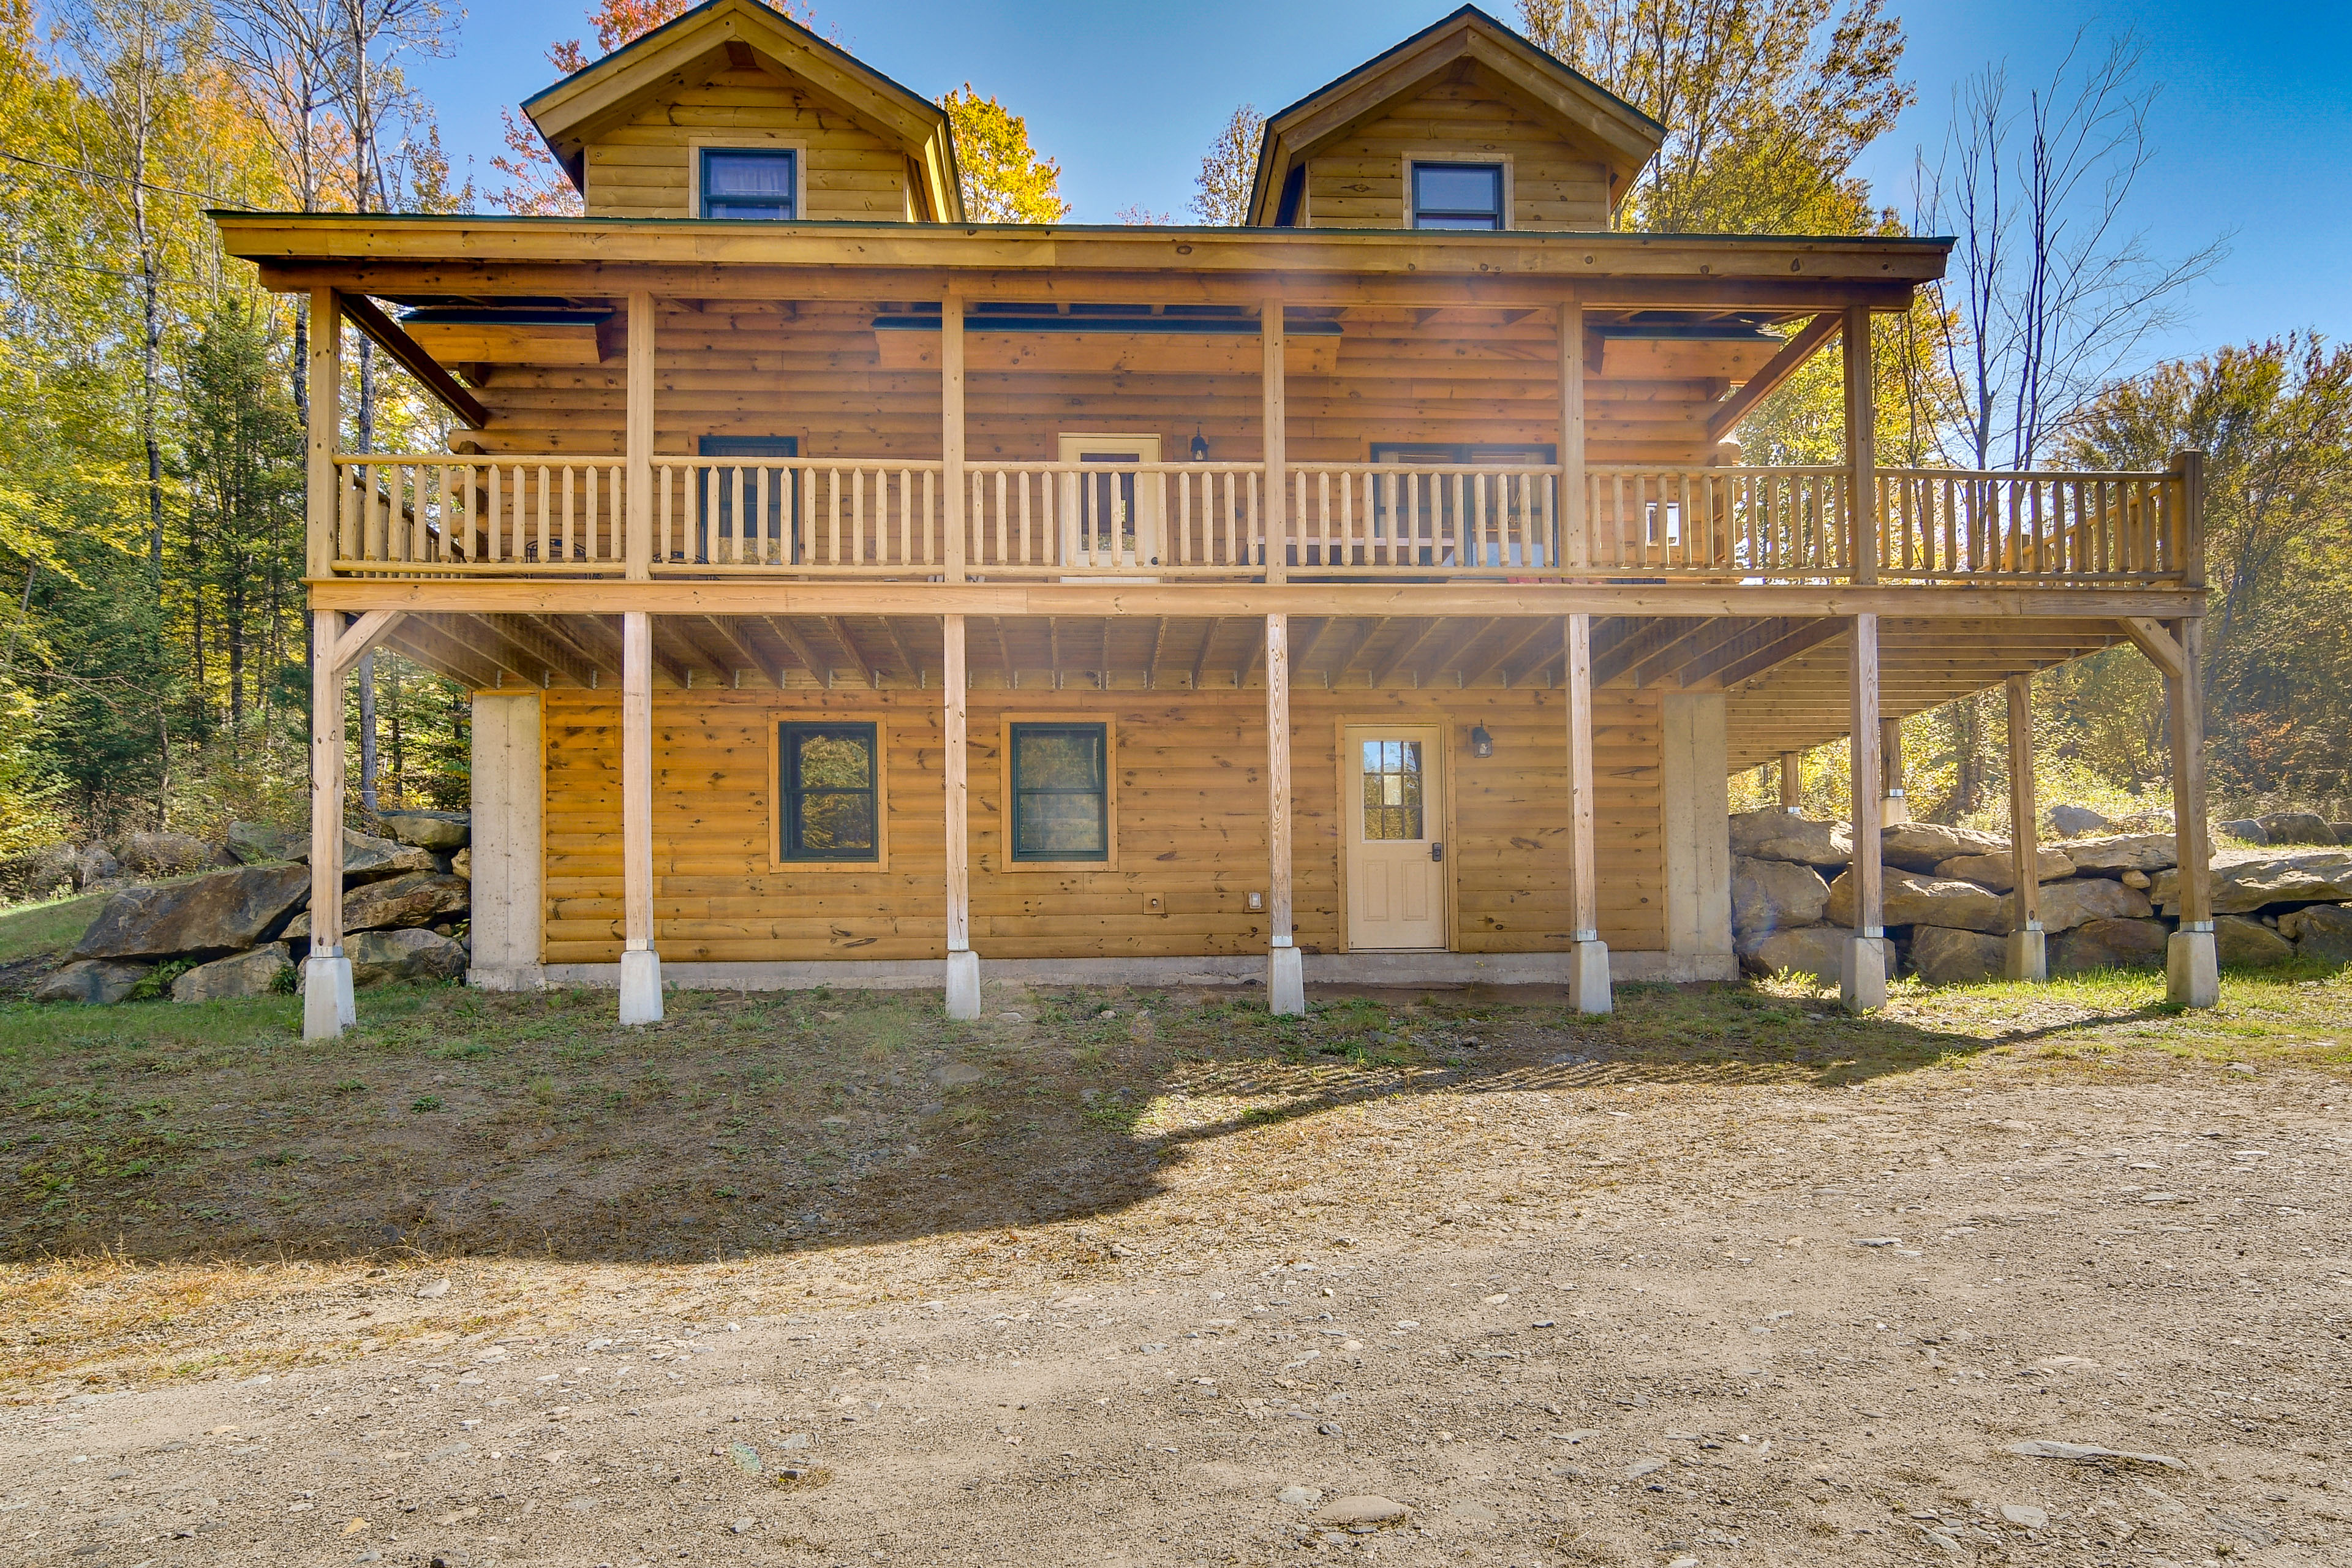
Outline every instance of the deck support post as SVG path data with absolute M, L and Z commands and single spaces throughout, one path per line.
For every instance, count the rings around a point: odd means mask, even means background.
M 624 1026 L 660 1022 L 663 1016 L 662 986 L 655 934 L 652 837 L 651 616 L 647 612 L 624 613 L 622 725 L 622 793 L 625 947 L 620 963 L 619 1021 Z
M 1608 949 L 1598 932 L 1598 907 L 1591 679 L 1591 616 L 1572 615 L 1564 618 L 1567 771 L 1570 798 L 1570 868 L 1572 934 L 1567 981 L 1571 1009 L 1583 1014 L 1608 1014 L 1613 1010 Z
M 1847 462 L 1847 563 L 1852 584 L 1858 585 L 1874 584 L 1878 580 L 1880 523 L 1875 489 L 1874 385 L 1870 307 L 1856 303 L 1846 308 L 1843 331 L 1845 441 Z
M 305 1039 L 334 1038 L 356 1021 L 352 965 L 342 947 L 343 812 L 345 763 L 344 668 L 334 657 L 343 617 L 336 611 L 312 613 L 311 822 L 310 948 L 303 972 Z M 315 384 L 311 414 L 314 425 L 320 417 Z M 320 495 L 314 489 L 311 503 L 316 507 Z
M 2048 979 L 2046 935 L 2040 917 L 2037 818 L 2030 674 L 2011 675 L 2006 681 L 2015 923 L 2007 942 L 2005 976 L 2013 981 L 2041 982 Z
M 1286 583 L 1289 559 L 1289 530 L 1286 521 L 1286 416 L 1285 378 L 1285 307 L 1279 297 L 1264 300 L 1261 309 L 1263 452 L 1266 494 L 1264 510 L 1265 581 L 1271 584 Z
M 1276 614 L 1265 616 L 1265 644 L 1269 879 L 1268 907 L 1269 947 L 1266 990 L 1269 1011 L 1279 1017 L 1305 1015 L 1302 956 L 1295 944 L 1291 831 L 1291 754 L 1286 615 Z
M 947 952 L 945 986 L 945 1013 L 953 1021 L 977 1021 L 982 1011 L 978 958 L 971 948 L 968 792 L 968 689 L 965 617 L 961 615 L 943 616 L 943 723 Z
M 1589 565 L 1591 540 L 1587 501 L 1583 343 L 1584 331 L 1582 303 L 1571 300 L 1559 303 L 1557 322 L 1558 365 L 1559 383 L 1559 496 L 1555 513 L 1561 534 L 1557 545 L 1561 562 L 1572 569 Z
M 1889 968 L 1884 926 L 1880 763 L 1878 616 L 1873 613 L 1853 616 L 1850 658 L 1851 702 L 1850 727 L 1853 860 L 1850 871 L 1855 882 L 1854 927 L 1846 945 L 1842 974 L 1842 1002 L 1849 1012 L 1863 1013 L 1885 1006 Z
M 966 453 L 964 300 L 951 290 L 943 297 L 941 317 L 941 473 L 945 577 L 951 584 L 966 581 L 968 536 L 965 516 L 965 468 Z M 961 617 L 950 617 L 956 626 L 957 648 L 961 649 Z M 961 698 L 955 699 L 961 714 Z
M 340 441 L 342 323 L 340 297 L 332 288 L 312 288 L 309 297 L 308 420 L 306 434 L 306 575 L 318 580 L 331 576 L 337 555 L 341 489 L 333 458 Z
M 648 581 L 654 554 L 654 512 L 653 451 L 655 444 L 656 323 L 652 293 L 634 290 L 626 297 L 625 429 L 625 491 L 624 556 L 625 576 L 631 581 Z
M 1905 763 L 1900 718 L 1883 716 L 1881 720 L 1881 758 L 1885 786 L 1882 798 L 1882 826 L 1892 826 L 1906 824 L 1911 820 L 1907 806 Z
M 2211 897 L 2204 749 L 2204 712 L 2201 680 L 2203 628 L 2201 617 L 2176 621 L 2173 633 L 2182 653 L 2182 675 L 2166 679 L 2171 743 L 2172 788 L 2180 908 L 2179 930 L 2167 942 L 2168 996 L 2175 1005 L 2208 1009 L 2219 1005 L 2218 963 Z
M 1784 752 L 1780 754 L 1778 782 L 1780 805 L 1783 813 L 1790 816 L 1802 816 L 1802 785 L 1801 753 L 1795 752 Z

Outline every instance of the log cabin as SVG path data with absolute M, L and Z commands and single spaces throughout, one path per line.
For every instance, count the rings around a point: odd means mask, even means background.
M 982 976 L 1080 984 L 1258 983 L 1276 1013 L 1301 1012 L 1307 982 L 1550 982 L 1601 1012 L 1615 982 L 1731 980 L 1729 775 L 1847 737 L 1857 843 L 1899 809 L 1899 718 L 2126 640 L 2161 667 L 2170 692 L 2181 864 L 2205 863 L 2198 653 L 2204 596 L 2198 455 L 2149 473 L 1974 472 L 1880 465 L 1867 344 L 1947 264 L 1945 238 L 1647 234 L 1624 226 L 1624 201 L 1666 129 L 1469 6 L 1271 117 L 1241 226 L 1020 226 L 969 218 L 950 122 L 937 105 L 754 0 L 710 0 L 529 99 L 522 107 L 582 196 L 580 217 L 216 213 L 228 248 L 310 310 L 307 583 L 314 629 L 314 922 L 305 1028 L 331 1036 L 354 1016 L 338 925 L 346 673 L 365 648 L 387 645 L 473 691 L 474 984 L 612 986 L 624 1022 L 657 1020 L 667 986 L 939 986 L 951 1016 L 977 1016 Z M 415 375 L 461 427 L 445 453 L 348 449 L 342 353 L 355 331 Z M 1844 459 L 1801 468 L 1743 464 L 1741 421 L 1815 353 L 1844 344 Z M 1887 978 L 1876 855 L 1864 855 L 1843 988 L 1849 1006 L 1876 1005 Z M 2171 954 L 2174 995 L 2211 1003 L 2210 911 L 2191 905 Z M 2030 891 L 2011 955 L 2021 976 L 2042 962 Z

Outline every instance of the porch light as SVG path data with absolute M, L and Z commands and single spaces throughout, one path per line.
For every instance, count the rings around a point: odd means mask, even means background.
M 1190 444 L 1190 454 L 1192 460 L 1197 463 L 1208 460 L 1210 450 L 1209 445 L 1201 432 L 1200 426 L 1196 422 L 1196 432 Z
M 1475 758 L 1485 759 L 1492 757 L 1494 750 L 1493 738 L 1483 725 L 1475 725 L 1470 732 L 1469 739 L 1471 753 Z

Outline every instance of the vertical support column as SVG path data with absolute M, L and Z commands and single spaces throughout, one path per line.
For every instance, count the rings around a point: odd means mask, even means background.
M 1565 301 L 1559 306 L 1557 328 L 1559 393 L 1559 460 L 1560 493 L 1556 511 L 1561 534 L 1558 544 L 1561 563 L 1572 569 L 1589 565 L 1591 540 L 1587 507 L 1585 422 L 1585 392 L 1583 381 L 1583 310 L 1580 301 Z
M 1731 925 L 1731 868 L 1727 754 L 1727 699 L 1720 692 L 1669 692 L 1662 698 L 1664 823 L 1666 882 L 1666 950 L 1699 957 L 1675 973 L 1683 979 L 1736 978 L 1737 972 Z
M 1265 581 L 1270 584 L 1285 583 L 1288 563 L 1289 531 L 1286 518 L 1286 419 L 1285 384 L 1285 320 L 1283 301 L 1279 298 L 1263 300 L 1261 316 L 1264 452 L 1266 494 L 1264 513 L 1265 531 Z
M 1779 790 L 1781 808 L 1786 815 L 1800 816 L 1802 813 L 1802 789 L 1801 753 L 1795 752 L 1782 752 L 1779 763 Z
M 1901 719 L 1893 717 L 1881 717 L 1881 760 L 1885 786 L 1882 798 L 1882 824 L 1887 827 L 1909 823 Z
M 976 1021 L 981 1014 L 981 989 L 977 957 L 970 945 L 970 879 L 968 796 L 968 690 L 965 616 L 953 613 L 943 616 L 943 718 L 947 951 L 945 987 L 946 1014 L 951 1020 Z
M 1874 391 L 1870 310 L 1866 305 L 1853 305 L 1846 308 L 1844 325 L 1845 436 L 1848 465 L 1848 559 L 1851 581 L 1859 584 L 1877 582 L 1880 525 L 1875 490 Z
M 1849 1012 L 1865 1012 L 1885 1005 L 1889 968 L 1884 926 L 1880 766 L 1878 616 L 1873 613 L 1854 616 L 1850 658 L 1851 698 L 1851 784 L 1853 858 L 1850 872 L 1854 880 L 1854 927 L 1846 945 L 1841 998 Z
M 2046 942 L 2039 904 L 2037 803 L 2035 788 L 2030 675 L 2019 674 L 2007 679 L 2010 798 L 2012 831 L 2015 923 L 2007 942 L 2006 975 L 2012 980 L 2040 982 L 2048 978 Z
M 964 466 L 966 458 L 964 300 L 951 290 L 943 297 L 941 329 L 941 444 L 945 576 L 951 583 L 966 579 L 968 538 L 965 519 Z M 961 651 L 961 617 L 953 616 L 954 637 L 959 658 Z M 961 689 L 950 682 L 950 689 L 960 693 L 953 700 L 959 717 L 963 708 Z
M 339 443 L 341 384 L 341 316 L 339 295 L 330 287 L 310 289 L 308 375 L 309 421 L 306 433 L 306 575 L 314 579 L 329 577 L 339 552 L 338 517 L 341 489 L 333 459 Z
M 304 967 L 304 1038 L 333 1038 L 356 1021 L 351 963 L 342 948 L 341 913 L 346 736 L 343 697 L 343 668 L 335 661 L 335 647 L 343 621 L 340 612 L 312 612 L 311 837 L 310 950 Z M 313 391 L 312 416 L 315 426 L 320 407 Z
M 484 691 L 473 697 L 469 778 L 471 786 L 471 902 L 468 984 L 482 990 L 521 991 L 537 989 L 541 982 L 544 906 L 544 751 L 541 696 L 537 692 Z
M 624 919 L 625 947 L 620 964 L 619 1021 L 625 1026 L 660 1022 L 663 1013 L 660 965 L 655 942 L 652 832 L 651 616 L 634 610 L 624 614 L 622 737 Z
M 655 442 L 656 326 L 652 294 L 633 290 L 626 300 L 625 431 L 626 484 L 624 553 L 625 577 L 636 581 L 649 580 L 654 551 L 653 454 Z
M 2202 683 L 2202 619 L 2191 616 L 2174 623 L 2173 630 L 2182 654 L 2183 675 L 2166 679 L 2172 754 L 2172 785 L 2180 905 L 2179 925 L 2168 942 L 2168 993 L 2170 1002 L 2184 1007 L 2211 1008 L 2219 1004 L 2218 970 L 2210 870 L 2210 852 L 2207 817 Z
M 1564 617 L 1567 768 L 1570 799 L 1570 869 L 1572 933 L 1568 976 L 1570 1007 L 1583 1014 L 1605 1014 L 1613 1011 L 1608 950 L 1599 936 L 1591 682 L 1591 616 L 1580 613 Z
M 1306 1012 L 1301 956 L 1295 944 L 1291 828 L 1291 746 L 1288 706 L 1289 673 L 1286 614 L 1269 614 L 1265 618 L 1265 639 L 1269 885 L 1268 905 L 1269 949 L 1266 991 L 1270 1013 L 1278 1016 L 1302 1016 Z

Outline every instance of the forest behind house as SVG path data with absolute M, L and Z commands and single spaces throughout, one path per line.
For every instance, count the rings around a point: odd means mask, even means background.
M 215 837 L 231 818 L 297 823 L 306 818 L 310 660 L 302 601 L 302 304 L 261 292 L 249 267 L 223 257 L 206 209 L 563 213 L 578 206 L 526 124 L 510 112 L 507 153 L 475 170 L 444 153 L 425 63 L 466 47 L 462 13 L 432 0 L 0 0 L 0 853 L 153 828 Z M 1921 149 L 1914 189 L 1872 191 L 1852 171 L 1909 104 L 1901 21 L 1879 0 L 1521 0 L 1525 33 L 1673 128 L 1664 150 L 1624 206 L 1626 227 L 1693 232 L 1935 233 L 1957 237 L 1949 279 L 1874 343 L 1884 462 L 1983 468 L 2160 468 L 2177 449 L 2206 450 L 2212 597 L 2205 650 L 2213 803 L 2222 817 L 2294 808 L 2352 816 L 2352 352 L 2288 321 L 2264 340 L 2160 362 L 2158 334 L 2193 322 L 2198 287 L 2224 251 L 2157 255 L 2137 231 L 2135 196 L 2161 161 L 2162 68 L 2129 36 L 2084 36 L 2052 79 L 2022 83 L 1990 62 L 1956 95 L 1944 143 Z M 2168 742 L 2156 672 L 2127 646 L 2036 677 L 2042 799 L 2125 815 L 2167 804 Z M 393 653 L 362 667 L 349 712 L 354 810 L 466 805 L 468 694 Z M 1967 826 L 2006 826 L 2005 750 L 1996 691 L 1906 721 L 1906 778 L 1915 816 Z M 968 81 L 941 98 L 955 124 L 972 211 L 1001 222 L 1049 222 L 1073 216 L 1021 115 Z M 446 416 L 359 340 L 346 355 L 346 450 L 442 450 Z M 1742 430 L 1748 462 L 1838 461 L 1842 365 L 1828 353 L 1768 402 Z M 603 0 L 583 17 L 583 39 L 552 40 L 545 71 L 517 73 L 516 97 L 684 10 L 685 0 Z M 1238 223 L 1263 121 L 1242 106 L 1203 155 L 1191 219 Z M 1823 816 L 1845 810 L 1843 747 L 1806 760 L 1806 805 Z M 1118 222 L 1171 221 L 1132 205 Z

